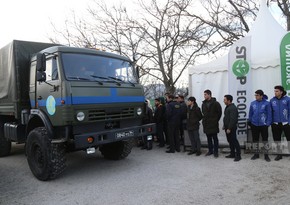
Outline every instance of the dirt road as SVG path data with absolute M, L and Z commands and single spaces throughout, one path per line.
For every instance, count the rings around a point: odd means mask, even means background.
M 84 205 L 120 205 L 134 205 L 193 204 L 289 204 L 290 198 L 290 173 L 290 157 L 285 158 L 277 162 L 273 160 L 275 156 L 270 156 L 272 161 L 268 163 L 262 157 L 254 161 L 250 160 L 251 155 L 243 153 L 241 162 L 234 162 L 230 159 L 226 159 L 222 153 L 219 158 L 203 156 L 207 150 L 203 150 L 203 155 L 198 157 L 194 155 L 190 156 L 183 152 L 171 154 L 165 153 L 165 149 L 155 147 L 150 151 L 134 148 L 127 159 L 119 161 L 109 161 L 104 159 L 99 152 L 92 155 L 87 155 L 83 152 L 71 153 L 67 155 L 67 169 L 59 178 L 46 182 L 38 181 L 30 171 L 24 153 L 23 145 L 14 145 L 11 156 L 0 159 L 0 204 L 15 205 L 73 205 L 77 204 Z

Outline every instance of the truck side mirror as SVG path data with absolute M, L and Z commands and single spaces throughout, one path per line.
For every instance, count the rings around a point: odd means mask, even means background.
M 46 75 L 45 71 L 37 71 L 37 81 L 40 82 L 45 82 L 46 80 Z
M 46 69 L 46 58 L 45 54 L 37 53 L 36 58 L 36 67 L 37 71 L 45 71 Z

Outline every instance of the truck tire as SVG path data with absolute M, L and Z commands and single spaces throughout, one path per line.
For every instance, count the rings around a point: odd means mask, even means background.
M 44 181 L 56 178 L 59 175 L 64 171 L 66 166 L 65 163 L 66 159 L 65 158 L 65 148 L 63 143 L 58 144 L 54 144 L 50 142 L 46 129 L 43 127 L 38 127 L 31 131 L 27 137 L 26 148 L 27 160 L 30 168 L 35 177 L 40 180 Z
M 120 141 L 103 145 L 104 146 L 100 147 L 100 150 L 103 156 L 107 159 L 114 160 L 118 160 L 126 158 L 130 153 L 132 149 L 133 145 L 133 141 L 132 140 L 129 140 L 125 141 Z

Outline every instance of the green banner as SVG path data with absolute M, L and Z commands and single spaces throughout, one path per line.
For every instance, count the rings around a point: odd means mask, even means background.
M 283 38 L 280 45 L 280 55 L 281 69 L 281 73 L 282 85 L 285 89 L 288 95 L 290 94 L 290 33 L 287 33 Z

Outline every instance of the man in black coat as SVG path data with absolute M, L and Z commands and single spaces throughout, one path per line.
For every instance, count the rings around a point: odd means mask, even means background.
M 188 100 L 187 105 L 188 103 L 187 116 L 187 127 L 189 138 L 191 142 L 191 151 L 187 154 L 190 155 L 196 153 L 197 156 L 201 155 L 201 143 L 199 135 L 199 130 L 200 122 L 198 122 L 202 119 L 202 115 L 201 111 L 196 102 L 196 99 L 193 97 L 189 97 Z
M 230 155 L 226 156 L 226 158 L 235 158 L 234 161 L 240 161 L 241 159 L 241 153 L 239 141 L 237 139 L 237 134 L 236 134 L 238 118 L 238 112 L 237 108 L 233 102 L 232 104 L 233 97 L 230 95 L 225 95 L 224 98 L 224 103 L 226 106 L 224 113 L 223 124 L 224 122 L 223 128 L 225 131 L 228 143 L 229 143 L 230 149 Z
M 222 109 L 220 103 L 216 101 L 216 99 L 212 97 L 212 94 L 210 90 L 205 90 L 204 93 L 204 99 L 205 99 L 202 104 L 203 119 L 202 122 L 205 135 L 206 133 L 208 144 L 208 153 L 205 155 L 208 156 L 214 154 L 215 159 L 216 158 L 218 157 L 218 149 L 219 145 L 218 138 L 217 134 L 219 133 L 219 121 L 221 117 L 222 113 Z
M 159 143 L 158 147 L 163 147 L 165 146 L 165 142 L 163 132 L 164 123 L 165 119 L 165 109 L 164 109 L 162 104 L 161 103 L 160 98 L 156 98 L 155 101 L 155 108 L 154 117 L 154 121 L 156 124 L 156 128 L 157 136 Z

